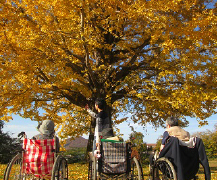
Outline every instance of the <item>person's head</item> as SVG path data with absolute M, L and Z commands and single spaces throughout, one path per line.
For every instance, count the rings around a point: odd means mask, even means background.
M 54 129 L 54 122 L 50 120 L 44 120 L 41 125 L 40 125 L 38 129 L 41 134 L 50 136 L 50 135 L 54 134 L 55 130 Z
M 99 110 L 104 110 L 105 106 L 105 100 L 100 98 L 98 99 L 96 99 L 95 104 L 95 106 L 96 110 L 101 109 Z
M 174 116 L 167 118 L 166 123 L 166 125 L 167 127 L 178 126 L 178 118 L 176 117 L 172 117 Z

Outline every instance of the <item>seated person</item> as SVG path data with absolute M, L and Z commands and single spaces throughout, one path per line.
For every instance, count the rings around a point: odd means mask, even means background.
M 175 171 L 176 169 L 178 179 L 181 180 L 191 179 L 195 176 L 198 171 L 199 167 L 199 163 L 201 163 L 204 168 L 205 176 L 205 180 L 210 180 L 211 177 L 209 165 L 205 150 L 204 143 L 203 145 L 202 139 L 198 138 L 191 138 L 190 140 L 190 134 L 179 126 L 178 125 L 178 118 L 174 117 L 170 117 L 166 120 L 166 124 L 167 128 L 163 135 L 162 143 L 160 149 L 161 151 L 159 155 L 159 158 L 164 157 L 169 158 L 173 165 L 174 165 Z M 193 147 L 188 147 L 190 141 L 193 141 L 191 140 L 196 140 Z
M 49 139 L 53 139 L 55 134 L 54 126 L 54 122 L 50 120 L 44 120 L 37 128 L 40 133 L 41 134 L 38 134 L 32 137 L 32 139 L 37 140 Z M 60 146 L 59 139 L 60 138 L 56 137 L 56 142 L 57 152 L 59 152 Z
M 179 139 L 183 141 L 189 141 L 190 137 L 190 136 L 189 132 L 188 132 L 181 128 L 178 124 L 178 118 L 174 117 L 169 117 L 166 121 L 166 128 L 167 128 L 163 135 L 162 144 L 161 142 L 160 152 L 163 149 L 166 143 L 166 141 L 169 136 L 173 136 L 178 138 Z
M 205 179 L 205 180 L 209 180 L 211 179 L 211 175 L 210 170 L 208 159 L 206 155 L 205 147 L 203 143 L 202 139 L 198 138 L 199 137 L 194 138 L 192 138 L 196 140 L 194 146 L 192 147 L 188 147 L 188 142 L 181 141 L 184 143 L 180 143 L 180 139 L 176 138 L 178 137 L 171 136 L 167 141 L 164 148 L 162 150 L 159 155 L 159 158 L 163 157 L 169 159 L 169 160 L 173 165 L 177 174 L 177 179 L 182 180 L 184 180 L 193 179 L 197 173 L 199 169 L 199 164 L 201 164 L 204 169 Z
M 178 138 L 183 141 L 189 141 L 190 137 L 190 136 L 189 132 L 186 131 L 179 126 L 178 125 L 178 118 L 174 117 L 169 117 L 166 121 L 166 128 L 167 128 L 165 132 L 163 133 L 163 137 L 162 142 L 160 148 L 160 150 L 161 152 L 164 147 L 169 136 L 174 136 Z M 154 161 L 155 161 L 157 156 L 159 155 L 157 150 L 157 152 L 154 152 L 156 153 L 150 155 L 149 157 L 150 165 L 153 165 Z

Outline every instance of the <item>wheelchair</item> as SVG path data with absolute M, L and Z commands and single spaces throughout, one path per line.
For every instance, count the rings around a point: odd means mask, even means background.
M 44 180 L 48 179 L 55 180 L 68 180 L 68 169 L 67 160 L 61 154 L 57 153 L 56 138 L 52 139 L 38 140 L 28 139 L 23 131 L 22 137 L 23 139 L 22 147 L 22 151 L 17 154 L 12 159 L 8 164 L 4 174 L 4 180 L 13 180 L 11 179 L 18 180 L 34 180 L 39 179 Z
M 100 152 L 101 157 L 97 159 L 97 158 L 92 155 L 89 155 L 88 180 L 99 180 L 112 179 L 137 180 L 143 180 L 143 175 L 142 168 L 140 163 L 135 157 L 131 157 L 131 148 L 130 143 L 127 143 L 118 141 L 102 139 L 101 141 Z
M 204 169 L 205 178 L 206 180 L 210 180 L 211 179 L 211 175 L 208 161 L 205 150 L 204 145 L 201 139 L 199 138 L 192 138 L 192 145 L 189 144 L 191 143 L 186 143 L 182 141 L 175 137 L 169 137 L 165 146 L 162 151 L 158 154 L 155 154 L 155 158 L 154 162 L 151 166 L 150 171 L 151 176 L 152 174 L 152 180 L 188 180 L 192 179 L 196 180 L 198 177 L 196 176 L 199 169 L 199 165 L 201 164 Z

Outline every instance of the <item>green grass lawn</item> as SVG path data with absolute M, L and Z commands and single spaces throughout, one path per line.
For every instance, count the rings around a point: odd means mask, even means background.
M 83 164 L 75 163 L 73 164 L 69 164 L 69 180 L 85 180 L 87 179 L 88 171 L 88 166 L 87 164 Z M 211 177 L 212 180 L 217 179 L 217 160 L 210 160 L 209 163 L 211 171 Z M 150 177 L 149 173 L 149 169 L 148 166 L 146 166 L 143 168 L 144 180 L 148 180 Z M 3 177 L 6 166 L 6 165 L 1 164 L 3 165 L 0 165 L 0 179 L 3 179 Z M 203 168 L 201 166 L 199 170 L 197 177 L 198 175 L 199 180 L 204 180 Z

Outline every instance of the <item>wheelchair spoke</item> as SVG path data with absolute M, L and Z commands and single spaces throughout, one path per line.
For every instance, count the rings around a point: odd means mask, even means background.
M 153 169 L 152 176 L 153 174 L 153 180 L 176 180 L 176 174 L 174 168 L 172 164 L 169 160 L 165 158 L 162 158 L 158 160 L 157 161 L 154 166 Z
M 66 159 L 60 155 L 61 156 L 58 156 L 54 164 L 54 169 L 52 173 L 52 180 L 68 180 L 68 167 Z
M 22 161 L 21 154 L 17 154 L 12 160 L 8 166 L 5 179 L 8 180 L 19 180 L 23 179 L 21 171 L 22 169 L 21 170 L 22 166 Z

